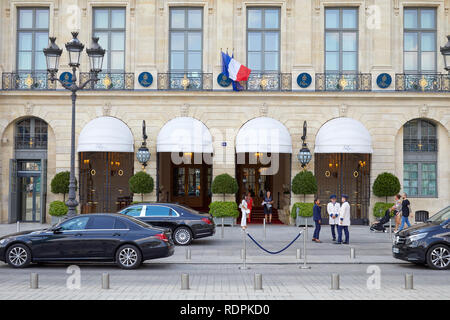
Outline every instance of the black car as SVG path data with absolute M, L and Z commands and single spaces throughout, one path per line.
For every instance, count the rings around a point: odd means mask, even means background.
M 396 234 L 393 246 L 393 257 L 418 264 L 425 264 L 434 269 L 442 270 L 450 268 L 450 205 L 433 216 L 425 223 L 419 224 L 403 230 Z
M 174 242 L 178 245 L 187 245 L 191 243 L 193 239 L 202 238 L 215 235 L 215 224 L 211 214 L 201 213 L 188 207 L 176 204 L 164 203 L 141 203 L 123 209 L 119 213 L 139 219 L 149 224 L 160 227 L 170 228 L 172 232 Z
M 62 222 L 48 229 L 22 232 L 5 236 L 0 238 L 0 260 L 15 268 L 22 268 L 27 266 L 31 263 L 46 262 L 67 262 L 80 261 L 114 262 L 120 267 L 126 269 L 133 269 L 139 267 L 142 262 L 146 260 L 171 256 L 174 252 L 174 245 L 171 239 L 170 230 L 152 227 L 134 218 L 116 214 L 90 214 L 86 215 L 80 215 Z

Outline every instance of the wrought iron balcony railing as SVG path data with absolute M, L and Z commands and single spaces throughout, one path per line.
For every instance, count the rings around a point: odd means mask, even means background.
M 315 86 L 315 91 L 372 91 L 372 75 L 369 73 L 316 73 Z
M 18 150 L 40 149 L 47 149 L 48 140 L 48 136 L 47 133 L 35 134 L 33 137 L 28 134 L 20 134 L 20 133 L 15 135 L 15 149 Z
M 425 92 L 450 92 L 450 76 L 447 74 L 427 74 L 396 74 L 395 85 L 396 91 L 402 91 Z
M 124 73 L 106 72 L 98 74 L 99 81 L 96 83 L 91 82 L 85 89 L 92 90 L 134 90 L 134 73 Z M 90 73 L 80 73 L 80 83 L 84 83 L 86 81 L 90 79 Z
M 435 138 L 427 138 L 423 139 L 404 139 L 403 143 L 404 147 L 404 151 L 411 152 L 437 152 L 438 148 L 438 140 Z
M 199 91 L 204 90 L 209 91 L 213 89 L 213 73 L 189 72 L 187 73 L 158 73 L 157 86 L 158 90 L 176 90 L 195 91 Z
M 3 73 L 2 76 L 2 89 L 5 90 L 56 90 L 56 82 L 51 83 L 49 74 L 45 71 L 25 72 L 21 71 L 17 72 Z
M 249 77 L 248 81 L 243 83 L 244 85 L 244 89 L 248 91 L 292 91 L 292 73 L 268 73 L 252 72 Z

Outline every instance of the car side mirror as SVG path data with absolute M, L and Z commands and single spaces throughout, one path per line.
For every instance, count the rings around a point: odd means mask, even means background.
M 52 229 L 53 233 L 57 234 L 62 232 L 62 227 L 58 226 L 56 227 L 55 227 Z

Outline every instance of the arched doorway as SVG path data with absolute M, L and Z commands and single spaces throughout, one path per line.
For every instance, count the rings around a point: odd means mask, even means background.
M 117 212 L 126 206 L 131 204 L 133 196 L 129 189 L 128 181 L 134 172 L 134 141 L 132 133 L 125 123 L 113 117 L 101 117 L 93 120 L 86 125 L 80 133 L 77 152 L 79 153 L 79 189 L 81 213 Z
M 158 178 L 157 182 L 158 196 L 158 201 L 163 202 L 170 202 L 182 204 L 198 210 L 209 211 L 208 207 L 211 202 L 212 162 L 212 156 L 213 150 L 211 134 L 206 126 L 198 120 L 190 117 L 179 117 L 168 121 L 160 131 L 157 138 L 157 164 Z
M 290 193 L 291 165 L 292 143 L 290 134 L 286 127 L 280 122 L 274 119 L 266 117 L 260 117 L 251 120 L 244 124 L 237 134 L 236 141 L 236 177 L 238 181 L 239 188 L 238 199 L 244 194 L 250 192 L 253 198 L 252 221 L 254 223 L 262 222 L 263 218 L 263 208 L 262 203 L 267 191 L 271 191 L 274 202 L 273 209 L 274 217 L 273 222 L 278 222 L 278 210 L 290 205 Z
M 367 130 L 359 121 L 349 118 L 338 118 L 329 121 L 323 125 L 316 136 L 315 147 L 315 174 L 318 184 L 318 196 L 325 209 L 322 211 L 326 217 L 326 205 L 329 201 L 329 197 L 333 194 L 337 195 L 339 201 L 342 194 L 347 194 L 349 197 L 349 202 L 351 206 L 351 216 L 352 224 L 369 224 L 370 177 L 372 146 L 372 141 L 370 133 Z M 329 219 L 324 219 L 325 223 Z

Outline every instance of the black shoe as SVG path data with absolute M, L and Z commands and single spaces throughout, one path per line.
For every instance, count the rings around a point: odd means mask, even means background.
M 335 242 L 338 240 L 334 239 L 331 241 Z
M 343 242 L 343 244 L 348 245 L 350 243 L 348 242 Z
M 340 242 L 335 242 L 334 244 L 339 245 L 343 244 Z

